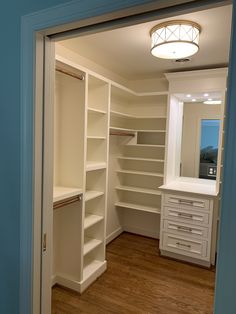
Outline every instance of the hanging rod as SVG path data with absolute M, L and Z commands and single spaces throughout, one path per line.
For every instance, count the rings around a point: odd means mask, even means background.
M 110 135 L 115 136 L 129 136 L 133 137 L 136 135 L 132 133 L 118 132 L 110 132 Z
M 57 71 L 64 74 L 80 80 L 83 81 L 85 79 L 84 75 L 78 75 L 68 71 L 58 68 L 56 68 L 56 72 Z
M 82 200 L 82 196 L 81 195 L 77 195 L 63 200 L 57 201 L 53 203 L 53 209 L 57 209 L 71 204 L 76 202 L 80 202 Z

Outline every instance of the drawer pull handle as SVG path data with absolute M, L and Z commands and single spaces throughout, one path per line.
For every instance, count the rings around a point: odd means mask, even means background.
M 191 234 L 193 230 L 192 229 L 192 228 L 181 226 L 177 226 L 177 229 L 183 231 L 190 232 Z
M 182 213 L 178 213 L 178 216 L 183 217 L 189 219 L 193 219 L 193 215 L 192 214 Z
M 191 247 L 191 245 L 183 244 L 185 243 L 176 242 L 176 245 L 186 247 L 190 249 Z
M 193 203 L 195 202 L 191 201 L 180 199 L 179 202 L 182 204 L 191 205 L 195 204 Z

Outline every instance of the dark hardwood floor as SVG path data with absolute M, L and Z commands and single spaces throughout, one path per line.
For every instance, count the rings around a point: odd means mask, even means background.
M 52 297 L 52 314 L 74 314 L 81 313 L 98 314 L 115 313 L 120 314 L 124 313 L 147 314 L 208 314 L 213 313 L 214 285 L 215 275 L 214 271 L 167 259 L 159 256 L 158 245 L 157 240 L 152 239 L 127 233 L 124 233 L 107 246 L 107 252 L 108 270 L 81 295 L 58 286 L 53 288 Z

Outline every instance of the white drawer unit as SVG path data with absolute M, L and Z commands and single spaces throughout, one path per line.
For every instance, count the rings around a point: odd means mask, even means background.
M 209 219 L 210 213 L 208 212 L 203 212 L 194 210 L 178 208 L 164 206 L 163 209 L 163 218 L 167 219 L 171 219 L 179 221 L 190 223 L 190 224 L 207 225 L 209 224 Z
M 208 238 L 209 230 L 207 227 L 197 226 L 195 225 L 191 226 L 188 224 L 184 224 L 180 222 L 177 222 L 169 220 L 164 220 L 164 232 L 167 232 L 175 234 L 181 236 L 189 236 L 194 238 L 198 238 L 202 239 L 203 238 L 207 239 Z
M 177 236 L 167 233 L 164 232 L 163 241 L 163 249 L 165 249 L 175 253 L 184 255 L 197 258 L 205 259 L 207 255 L 207 241 L 196 240 Z
M 180 194 L 179 192 L 175 194 L 166 192 L 162 196 L 161 221 L 160 246 L 161 254 L 167 256 L 182 260 L 187 261 L 209 267 L 211 264 L 211 246 L 213 214 L 213 206 L 214 198 L 204 196 L 202 198 L 201 195 L 197 196 L 187 193 Z
M 164 202 L 166 205 L 178 207 L 183 208 L 187 208 L 191 207 L 191 209 L 198 209 L 205 210 L 209 210 L 210 206 L 210 202 L 209 199 L 195 198 L 178 195 L 174 195 L 166 194 L 164 196 Z

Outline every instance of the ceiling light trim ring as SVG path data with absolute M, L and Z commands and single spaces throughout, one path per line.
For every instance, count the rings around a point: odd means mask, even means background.
M 177 25 L 177 26 L 181 25 L 185 25 L 193 27 L 198 29 L 199 33 L 200 34 L 202 30 L 201 26 L 198 23 L 187 20 L 171 20 L 155 25 L 150 31 L 150 36 L 159 29 L 168 27 L 169 26 Z

